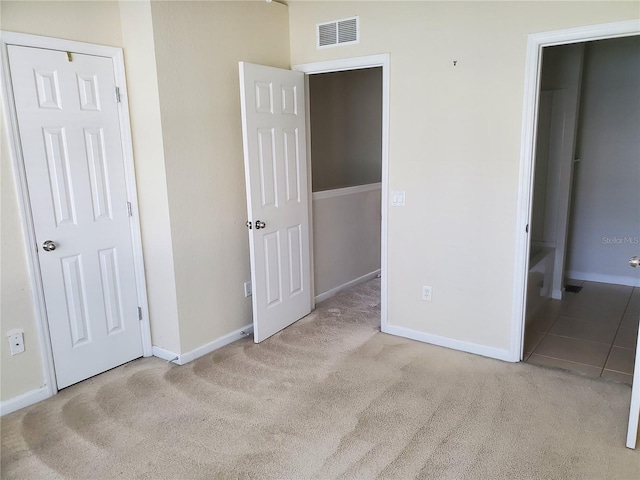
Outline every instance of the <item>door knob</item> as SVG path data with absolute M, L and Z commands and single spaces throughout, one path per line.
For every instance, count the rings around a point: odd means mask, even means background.
M 640 266 L 640 257 L 636 256 L 634 256 L 630 258 L 629 261 L 630 266 L 635 268 L 636 267 Z
M 56 245 L 53 241 L 49 240 L 48 240 L 43 243 L 43 250 L 48 252 L 53 251 L 56 249 Z
M 264 228 L 266 227 L 266 223 L 262 221 L 258 220 L 256 220 L 255 223 L 255 229 L 259 229 Z

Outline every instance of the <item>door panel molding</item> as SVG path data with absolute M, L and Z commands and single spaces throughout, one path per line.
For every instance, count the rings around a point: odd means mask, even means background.
M 307 189 L 307 163 L 305 157 L 306 140 L 304 98 L 304 75 L 298 72 L 266 66 L 240 62 L 241 103 L 248 219 L 255 224 L 256 229 L 249 229 L 249 243 L 253 292 L 252 299 L 255 343 L 261 342 L 311 312 L 312 296 L 310 274 L 311 259 L 309 252 L 310 225 L 307 205 L 311 196 Z
M 309 94 L 308 81 L 309 75 L 315 74 L 362 69 L 376 67 L 382 67 L 382 172 L 380 185 L 382 189 L 381 200 L 381 331 L 389 334 L 388 317 L 388 249 L 388 226 L 389 160 L 389 141 L 390 57 L 389 53 L 374 55 L 294 65 L 291 70 L 305 72 L 305 100 L 308 108 L 309 102 Z M 309 205 L 309 217 L 310 225 L 313 225 L 312 198 L 325 192 L 313 194 L 311 182 L 311 154 L 310 150 L 311 138 L 309 108 L 306 109 L 306 121 L 308 133 L 307 142 L 307 148 Z M 314 295 L 315 290 L 314 279 L 314 266 L 312 260 L 311 265 L 312 308 L 315 308 L 316 299 Z M 313 259 L 313 235 L 310 235 L 310 254 Z
M 116 84 L 120 90 L 120 102 L 117 106 L 125 169 L 125 180 L 128 200 L 131 205 L 132 216 L 129 223 L 132 237 L 132 245 L 138 305 L 142 308 L 142 319 L 140 323 L 143 351 L 143 356 L 152 356 L 152 350 L 140 225 L 135 177 L 133 153 L 123 53 L 122 48 L 105 46 L 41 36 L 0 31 L 0 47 L 2 51 L 2 62 L 0 66 L 3 83 L 1 95 L 7 129 L 9 151 L 12 161 L 22 227 L 25 239 L 27 260 L 36 320 L 36 326 L 42 362 L 44 385 L 48 397 L 57 393 L 57 388 L 50 334 L 46 311 L 42 278 L 37 251 L 36 237 L 27 185 L 27 179 L 23 153 L 18 129 L 17 114 L 10 73 L 8 53 L 8 45 L 65 51 L 109 58 L 113 63 Z

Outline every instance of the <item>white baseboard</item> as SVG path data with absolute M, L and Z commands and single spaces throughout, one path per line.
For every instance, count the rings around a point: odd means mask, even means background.
M 9 400 L 1 402 L 0 407 L 0 415 L 4 416 L 5 415 L 39 402 L 52 396 L 53 394 L 48 387 L 45 386 L 17 396 Z
M 253 325 L 251 324 L 232 332 L 209 343 L 201 346 L 189 352 L 182 354 L 178 354 L 153 345 L 153 355 L 164 360 L 172 362 L 178 365 L 183 365 L 214 351 L 249 335 L 253 333 Z
M 179 354 L 170 351 L 160 347 L 154 345 L 152 348 L 152 352 L 153 356 L 154 356 L 167 361 L 168 362 L 172 362 L 176 363 L 179 358 Z
M 495 359 L 512 362 L 519 360 L 514 360 L 509 350 L 496 348 L 440 336 L 403 327 L 387 325 L 381 329 L 385 333 L 444 347 L 475 354 Z
M 628 286 L 635 287 L 640 287 L 640 277 L 635 278 L 631 276 L 622 276 L 593 273 L 574 271 L 566 271 L 564 276 L 571 279 L 595 282 Z
M 379 269 L 345 283 L 337 287 L 331 289 L 325 292 L 315 296 L 315 302 L 318 303 L 330 298 L 338 293 L 338 292 L 365 282 L 375 278 L 380 274 L 381 270 Z

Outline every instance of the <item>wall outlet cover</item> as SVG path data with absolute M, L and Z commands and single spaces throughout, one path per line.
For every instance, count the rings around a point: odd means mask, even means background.
M 8 336 L 10 347 L 10 352 L 12 356 L 21 353 L 23 353 L 25 349 L 24 344 L 24 340 L 23 333 L 19 332 Z
M 431 302 L 432 298 L 432 287 L 430 286 L 423 286 L 422 289 L 422 297 L 423 301 L 426 301 Z

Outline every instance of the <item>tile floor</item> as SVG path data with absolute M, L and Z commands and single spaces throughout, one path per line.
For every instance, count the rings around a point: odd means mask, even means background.
M 578 293 L 566 293 L 563 300 L 549 300 L 541 307 L 527 326 L 525 333 L 524 360 L 533 364 L 567 369 L 590 376 L 601 377 L 620 382 L 631 384 L 632 380 L 640 314 L 640 288 L 591 282 L 568 280 L 571 285 L 580 285 L 584 288 Z

